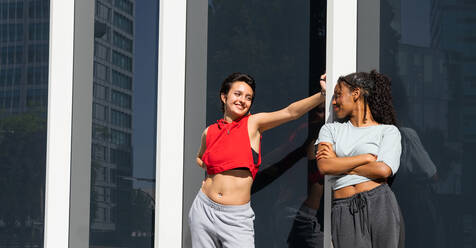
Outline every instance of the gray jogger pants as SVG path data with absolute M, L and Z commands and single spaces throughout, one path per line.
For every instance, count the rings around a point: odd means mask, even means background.
M 249 203 L 242 205 L 222 205 L 210 200 L 200 189 L 190 209 L 188 219 L 191 232 L 192 248 L 213 248 L 217 247 L 232 248 L 254 248 L 254 227 L 253 223 L 255 216 L 253 211 Z
M 396 199 L 393 193 L 387 184 L 383 184 L 371 190 L 360 193 L 348 198 L 334 199 L 332 209 L 332 237 L 334 248 L 397 248 L 404 247 L 404 225 L 402 216 Z

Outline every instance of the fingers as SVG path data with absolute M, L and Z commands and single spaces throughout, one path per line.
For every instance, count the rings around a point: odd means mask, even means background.
M 377 159 L 377 155 L 373 154 L 368 154 L 371 156 L 371 160 L 376 161 Z
M 320 76 L 320 80 L 325 81 L 326 81 L 326 73 L 325 73 Z
M 332 158 L 336 157 L 336 155 L 333 151 L 328 149 L 329 148 L 322 148 L 317 152 L 316 157 L 317 160 L 321 159 L 325 159 Z
M 324 92 L 326 91 L 326 74 L 324 74 L 320 76 L 320 81 L 321 91 Z
M 321 148 L 319 149 L 325 149 L 331 151 L 333 151 L 333 148 L 331 144 L 329 143 L 321 143 Z

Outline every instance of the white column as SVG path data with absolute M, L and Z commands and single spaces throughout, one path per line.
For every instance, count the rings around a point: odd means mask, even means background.
M 74 1 L 55 0 L 51 0 L 50 5 L 50 21 L 49 72 L 47 136 L 47 147 L 45 221 L 44 234 L 44 246 L 48 248 L 61 247 L 68 247 L 69 225 L 70 171 L 71 155 L 72 98 L 73 78 L 73 49 L 74 27 Z
M 357 33 L 357 0 L 329 0 L 327 3 L 327 31 L 326 44 L 327 44 L 326 53 L 327 92 L 326 99 L 326 122 L 333 122 L 333 117 L 331 104 L 335 83 L 339 76 L 345 75 L 356 71 Z M 330 184 L 326 176 L 326 185 L 324 199 L 324 247 L 331 247 L 331 227 L 330 223 L 331 219 L 331 191 Z
M 160 0 L 159 25 L 158 73 L 157 140 L 156 189 L 155 247 L 166 248 L 181 248 L 182 236 L 182 212 L 184 144 L 184 138 L 185 74 L 186 26 L 186 0 Z
M 90 164 L 91 120 L 93 39 L 94 0 L 69 1 L 61 0 L 50 0 L 49 80 L 47 140 L 45 216 L 44 247 L 51 248 L 89 248 L 89 220 Z

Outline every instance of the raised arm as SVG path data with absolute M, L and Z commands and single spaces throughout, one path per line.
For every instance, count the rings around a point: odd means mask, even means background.
M 206 149 L 206 137 L 208 128 L 206 128 L 203 132 L 201 138 L 201 144 L 199 150 L 197 154 L 196 161 L 198 165 L 199 166 L 204 169 L 206 170 L 206 164 L 203 162 L 202 157 Z
M 251 124 L 260 133 L 273 128 L 300 117 L 309 111 L 325 101 L 325 93 L 326 87 L 325 82 L 326 76 L 325 74 L 321 76 L 320 83 L 322 91 L 306 98 L 292 103 L 285 108 L 274 112 L 260 113 L 251 116 L 249 120 L 249 125 Z
M 335 153 L 332 148 L 332 144 L 326 142 L 322 142 L 318 144 L 318 151 L 316 155 L 317 165 L 319 170 L 321 174 L 328 175 L 337 175 L 346 174 L 355 168 L 368 163 L 372 162 L 376 160 L 375 156 L 371 154 L 364 154 L 348 157 L 337 157 Z

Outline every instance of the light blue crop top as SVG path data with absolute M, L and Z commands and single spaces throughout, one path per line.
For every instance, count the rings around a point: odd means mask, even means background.
M 401 138 L 399 130 L 393 125 L 378 125 L 363 127 L 354 127 L 351 122 L 348 121 L 344 123 L 337 122 L 325 124 L 320 130 L 318 139 L 316 145 L 322 142 L 327 142 L 333 144 L 333 148 L 338 157 L 347 157 L 369 153 L 377 156 L 377 160 L 385 163 L 391 168 L 393 176 L 397 171 L 400 165 L 401 145 Z M 331 180 L 334 190 L 351 185 L 355 185 L 370 180 L 369 178 L 357 175 L 339 175 L 337 176 L 331 176 Z

